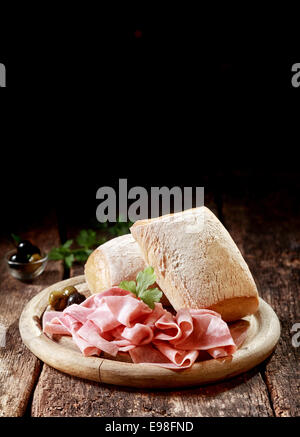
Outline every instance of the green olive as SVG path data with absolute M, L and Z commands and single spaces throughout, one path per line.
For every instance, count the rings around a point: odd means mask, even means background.
M 24 264 L 23 269 L 24 272 L 31 273 L 35 272 L 38 268 L 39 269 L 42 264 L 42 262 L 37 262 L 42 259 L 41 255 L 37 253 L 35 253 L 30 256 L 26 264 Z
M 68 297 L 75 293 L 78 293 L 77 289 L 73 286 L 69 286 L 65 287 L 62 291 L 63 291 L 63 295 Z
M 37 253 L 34 253 L 34 255 L 33 253 L 29 259 L 30 264 L 31 263 L 39 260 L 42 259 L 41 255 Z
M 62 295 L 61 291 L 55 290 L 50 293 L 49 298 L 48 300 L 50 305 L 54 307 L 56 302 L 57 302 L 59 298 L 60 299 Z
M 68 298 L 65 296 L 64 296 L 60 299 L 59 304 L 58 311 L 62 311 L 66 308 L 67 304 L 67 302 Z
M 68 296 L 64 296 L 63 294 L 63 290 L 55 290 L 49 294 L 49 304 L 57 311 L 61 311 L 65 309 L 67 304 Z

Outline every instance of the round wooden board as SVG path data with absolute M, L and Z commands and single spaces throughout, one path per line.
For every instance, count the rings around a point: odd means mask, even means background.
M 48 304 L 48 297 L 50 292 L 71 285 L 76 286 L 78 290 L 88 296 L 89 292 L 83 275 L 56 283 L 36 295 L 25 307 L 20 317 L 19 326 L 21 336 L 24 343 L 36 356 L 49 365 L 63 372 L 74 376 L 104 383 L 125 386 L 148 388 L 157 388 L 178 387 L 200 385 L 223 380 L 247 371 L 265 360 L 272 352 L 280 336 L 280 324 L 274 310 L 261 298 L 259 308 L 256 314 L 245 318 L 250 324 L 245 341 L 232 357 L 196 362 L 191 368 L 183 370 L 172 370 L 158 367 L 148 364 L 136 364 L 118 360 L 124 360 L 125 354 L 118 356 L 117 360 L 104 357 L 84 357 L 73 342 L 71 337 L 65 336 L 55 336 L 51 339 L 42 332 L 41 318 Z

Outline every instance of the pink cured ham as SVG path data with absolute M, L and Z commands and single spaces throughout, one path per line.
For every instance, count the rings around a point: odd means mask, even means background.
M 72 336 L 75 343 L 85 356 L 100 355 L 102 351 L 114 356 L 119 352 L 125 352 L 129 353 L 133 363 L 150 363 L 154 365 L 172 369 L 183 369 L 192 366 L 201 351 L 214 358 L 226 357 L 233 354 L 245 337 L 246 327 L 233 329 L 235 341 L 226 322 L 223 321 L 218 313 L 208 310 L 196 310 L 180 309 L 175 316 L 164 309 L 160 303 L 156 303 L 153 311 L 142 301 L 130 292 L 114 287 L 101 293 L 93 295 L 79 305 L 75 304 L 68 307 L 62 312 L 53 311 L 45 312 L 43 318 L 43 331 L 49 335 L 55 334 Z

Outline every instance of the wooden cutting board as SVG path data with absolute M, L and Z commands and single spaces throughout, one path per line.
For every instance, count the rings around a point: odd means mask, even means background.
M 123 386 L 147 388 L 159 388 L 193 386 L 206 384 L 226 379 L 247 371 L 264 361 L 273 351 L 280 336 L 280 324 L 274 310 L 261 298 L 257 314 L 247 317 L 238 323 L 249 323 L 246 340 L 233 356 L 219 359 L 211 359 L 195 363 L 191 368 L 183 370 L 172 370 L 158 367 L 148 364 L 133 364 L 127 354 L 121 354 L 112 359 L 107 356 L 99 357 L 84 357 L 69 336 L 55 336 L 51 339 L 42 332 L 41 318 L 48 305 L 48 297 L 51 291 L 61 289 L 69 285 L 73 285 L 82 293 L 88 296 L 89 292 L 83 275 L 56 283 L 40 292 L 26 305 L 20 317 L 19 326 L 21 336 L 23 341 L 33 354 L 49 365 L 63 372 L 74 376 L 99 382 Z

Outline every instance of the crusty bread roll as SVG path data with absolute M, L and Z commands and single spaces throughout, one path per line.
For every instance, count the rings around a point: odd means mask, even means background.
M 130 229 L 133 236 L 140 246 L 145 262 L 153 267 L 156 275 L 156 281 L 176 311 L 184 307 L 195 309 L 208 308 L 217 311 L 225 321 L 233 321 L 255 312 L 258 307 L 258 293 L 255 283 L 248 267 L 239 250 L 226 229 L 212 212 L 207 207 L 201 207 L 152 219 L 137 221 Z
M 130 233 L 122 236 L 114 238 L 101 245 L 94 251 L 90 255 L 85 265 L 85 277 L 88 287 L 92 294 L 98 293 L 114 286 L 118 286 L 123 281 L 128 280 L 136 280 L 138 272 L 145 269 L 146 265 L 138 244 L 134 239 Z M 171 306 L 164 293 L 160 301 L 165 306 Z M 156 282 L 152 287 L 159 287 Z
M 137 273 L 145 268 L 145 263 L 141 252 L 137 243 L 130 233 L 122 236 L 114 238 L 99 246 L 89 257 L 85 265 L 85 278 L 89 288 L 92 293 L 97 293 L 110 287 L 119 285 L 121 281 L 128 280 L 135 280 Z

